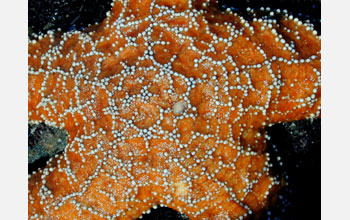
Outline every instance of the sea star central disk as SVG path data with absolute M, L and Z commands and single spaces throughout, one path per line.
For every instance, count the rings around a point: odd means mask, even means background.
M 50 160 L 46 167 L 29 177 L 29 219 L 136 219 L 155 205 L 164 205 L 185 214 L 191 219 L 241 219 L 266 207 L 268 194 L 278 182 L 269 174 L 269 156 L 265 152 L 265 139 L 264 126 L 279 122 L 320 116 L 320 40 L 312 28 L 291 17 L 285 17 L 280 21 L 265 19 L 254 19 L 250 22 L 231 12 L 221 13 L 213 7 L 213 3 L 205 1 L 169 0 L 132 0 L 113 2 L 112 9 L 101 25 L 82 32 L 75 31 L 59 35 L 51 32 L 29 43 L 29 119 L 33 122 L 42 122 L 68 130 L 68 145 L 63 153 Z

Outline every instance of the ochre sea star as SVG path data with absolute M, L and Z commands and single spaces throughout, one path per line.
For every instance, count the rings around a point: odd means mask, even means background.
M 185 214 L 191 219 L 241 219 L 266 207 L 268 195 L 279 182 L 269 174 L 269 157 L 265 150 L 265 138 L 264 127 L 274 123 L 320 116 L 320 39 L 310 26 L 290 17 L 283 17 L 281 21 L 254 19 L 250 22 L 231 12 L 218 12 L 210 1 L 167 0 L 113 1 L 112 9 L 102 24 L 82 32 L 76 31 L 65 33 L 61 35 L 50 32 L 29 43 L 29 121 L 42 122 L 65 129 L 68 133 L 68 145 L 63 153 L 50 160 L 45 168 L 29 176 L 29 219 L 135 219 L 156 205 L 164 205 Z

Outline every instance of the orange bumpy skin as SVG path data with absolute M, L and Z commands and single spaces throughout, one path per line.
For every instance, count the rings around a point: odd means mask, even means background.
M 320 116 L 320 39 L 310 26 L 290 17 L 285 17 L 279 22 L 257 19 L 249 22 L 229 11 L 224 13 L 214 10 L 209 2 L 180 0 L 132 0 L 128 1 L 115 1 L 111 11 L 101 25 L 89 32 L 75 31 L 54 36 L 52 32 L 29 43 L 29 119 L 33 122 L 42 122 L 65 129 L 69 133 L 68 144 L 63 154 L 51 159 L 45 168 L 29 176 L 29 219 L 135 219 L 156 205 L 165 205 L 185 214 L 191 219 L 241 219 L 266 207 L 268 194 L 278 182 L 269 174 L 269 156 L 265 152 L 265 134 L 263 128 L 274 123 Z

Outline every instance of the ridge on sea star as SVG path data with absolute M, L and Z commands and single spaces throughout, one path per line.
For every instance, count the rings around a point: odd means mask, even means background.
M 29 121 L 41 122 L 64 129 L 68 132 L 67 147 L 63 153 L 50 160 L 45 168 L 29 176 L 29 219 L 136 219 L 155 205 L 164 205 L 185 214 L 191 219 L 242 219 L 268 206 L 268 196 L 278 182 L 269 172 L 269 156 L 265 151 L 265 136 L 264 127 L 274 123 L 320 116 L 320 39 L 310 25 L 304 24 L 291 16 L 282 18 L 280 22 L 270 19 L 254 19 L 250 22 L 230 11 L 223 13 L 215 9 L 215 2 L 180 0 L 113 1 L 111 11 L 99 26 L 88 28 L 85 32 L 75 31 L 62 34 L 49 33 L 29 42 Z

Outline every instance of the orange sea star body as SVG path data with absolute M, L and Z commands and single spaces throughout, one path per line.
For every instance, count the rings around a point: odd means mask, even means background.
M 102 24 L 89 32 L 73 31 L 56 37 L 52 32 L 29 43 L 29 119 L 33 122 L 42 122 L 65 129 L 68 133 L 68 143 L 64 153 L 50 160 L 46 167 L 29 177 L 29 219 L 136 219 L 155 205 L 164 205 L 185 214 L 191 219 L 241 219 L 266 207 L 269 193 L 277 182 L 269 173 L 268 155 L 265 151 L 265 134 L 263 128 L 274 123 L 320 116 L 320 39 L 312 29 L 296 19 L 284 18 L 278 24 L 272 20 L 255 19 L 249 22 L 231 12 L 222 13 L 213 9 L 210 2 L 181 0 L 114 1 L 112 9 Z

